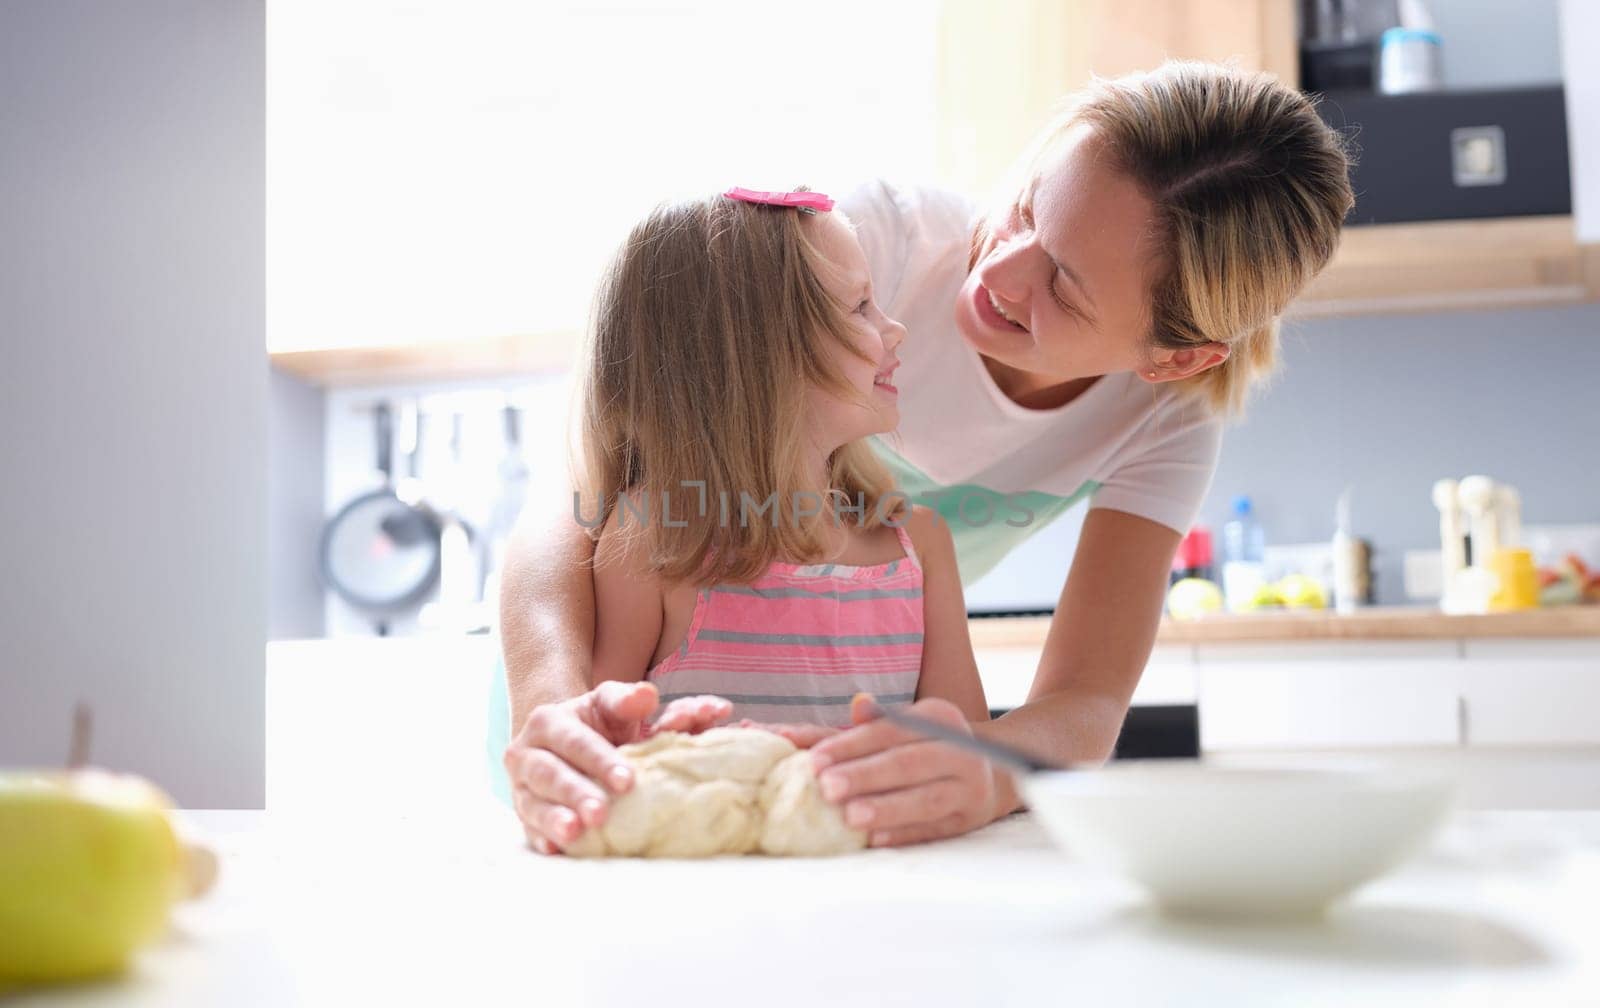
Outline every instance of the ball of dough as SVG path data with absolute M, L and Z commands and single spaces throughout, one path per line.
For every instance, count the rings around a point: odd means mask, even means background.
M 865 846 L 865 835 L 845 827 L 840 811 L 821 797 L 808 758 L 783 737 L 760 729 L 718 728 L 694 736 L 669 731 L 618 750 L 635 770 L 635 786 L 612 804 L 605 825 L 585 831 L 565 852 L 578 857 L 623 856 L 690 858 L 759 852 L 774 854 L 813 856 L 857 850 Z
M 865 846 L 865 834 L 846 825 L 838 807 L 823 798 L 807 753 L 798 751 L 779 761 L 769 773 L 761 789 L 759 800 L 764 819 L 760 840 L 761 852 L 772 855 L 803 856 L 823 856 L 859 850 Z

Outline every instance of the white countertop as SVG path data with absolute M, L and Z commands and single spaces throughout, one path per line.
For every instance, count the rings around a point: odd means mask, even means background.
M 640 1005 L 785 1004 L 866 1005 L 1091 1004 L 1476 1005 L 1600 1004 L 1600 813 L 1473 813 L 1457 817 L 1426 854 L 1316 923 L 1263 926 L 1188 923 L 1162 918 L 1131 888 L 1053 850 L 1028 816 L 1016 816 L 957 841 L 822 860 L 730 859 L 708 862 L 572 861 L 527 853 L 503 812 L 446 817 L 420 811 L 409 816 L 345 823 L 253 813 L 196 813 L 224 857 L 222 879 L 210 898 L 182 909 L 175 936 L 144 954 L 130 976 L 103 984 L 22 995 L 16 1005 L 247 1006 L 406 1004 Z

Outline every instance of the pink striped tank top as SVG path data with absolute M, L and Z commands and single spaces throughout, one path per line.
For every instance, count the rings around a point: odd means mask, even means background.
M 682 696 L 713 693 L 733 702 L 733 719 L 849 726 L 849 702 L 857 692 L 871 692 L 881 703 L 899 705 L 914 701 L 919 677 L 924 627 L 922 571 L 905 528 L 895 529 L 905 556 L 889 563 L 867 566 L 772 563 L 753 583 L 716 586 L 699 591 L 690 626 L 680 647 L 650 670 L 646 678 L 658 686 L 663 704 Z

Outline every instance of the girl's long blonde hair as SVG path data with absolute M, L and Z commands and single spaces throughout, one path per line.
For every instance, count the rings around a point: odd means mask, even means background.
M 1228 360 L 1181 383 L 1220 414 L 1240 413 L 1252 386 L 1272 373 L 1277 361 L 1279 316 L 1335 253 L 1343 221 L 1355 200 L 1349 182 L 1349 158 L 1340 136 L 1319 118 L 1311 99 L 1271 77 L 1206 63 L 1172 61 L 1152 71 L 1094 83 L 1071 99 L 1061 115 L 1040 135 L 1025 162 L 1019 199 L 1025 199 L 1069 129 L 1087 123 L 1118 169 L 1133 179 L 1152 202 L 1159 259 L 1151 293 L 1149 345 L 1178 351 L 1214 342 L 1230 346 Z M 993 244 L 984 224 L 974 239 L 974 262 Z
M 583 458 L 581 520 L 596 533 L 624 495 L 649 507 L 648 521 L 626 506 L 617 519 L 628 541 L 641 536 L 653 573 L 667 580 L 702 584 L 749 581 L 780 557 L 804 563 L 825 558 L 834 516 L 826 503 L 843 493 L 851 506 L 864 505 L 863 527 L 873 527 L 898 515 L 891 476 L 865 441 L 848 444 L 829 457 L 827 476 L 813 471 L 804 421 L 807 389 L 818 387 L 846 396 L 855 394 L 831 363 L 834 342 L 861 356 L 850 331 L 849 310 L 828 293 L 814 269 L 819 257 L 800 211 L 714 197 L 659 207 L 633 229 L 600 285 L 587 345 L 579 421 Z M 805 493 L 824 503 L 819 514 L 805 515 L 812 507 Z

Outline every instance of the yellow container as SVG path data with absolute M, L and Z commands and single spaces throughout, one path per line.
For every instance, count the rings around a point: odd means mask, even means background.
M 1498 587 L 1489 604 L 1490 611 L 1511 611 L 1535 608 L 1539 603 L 1539 589 L 1538 576 L 1531 551 L 1526 549 L 1501 548 L 1492 556 L 1491 569 L 1498 579 Z

